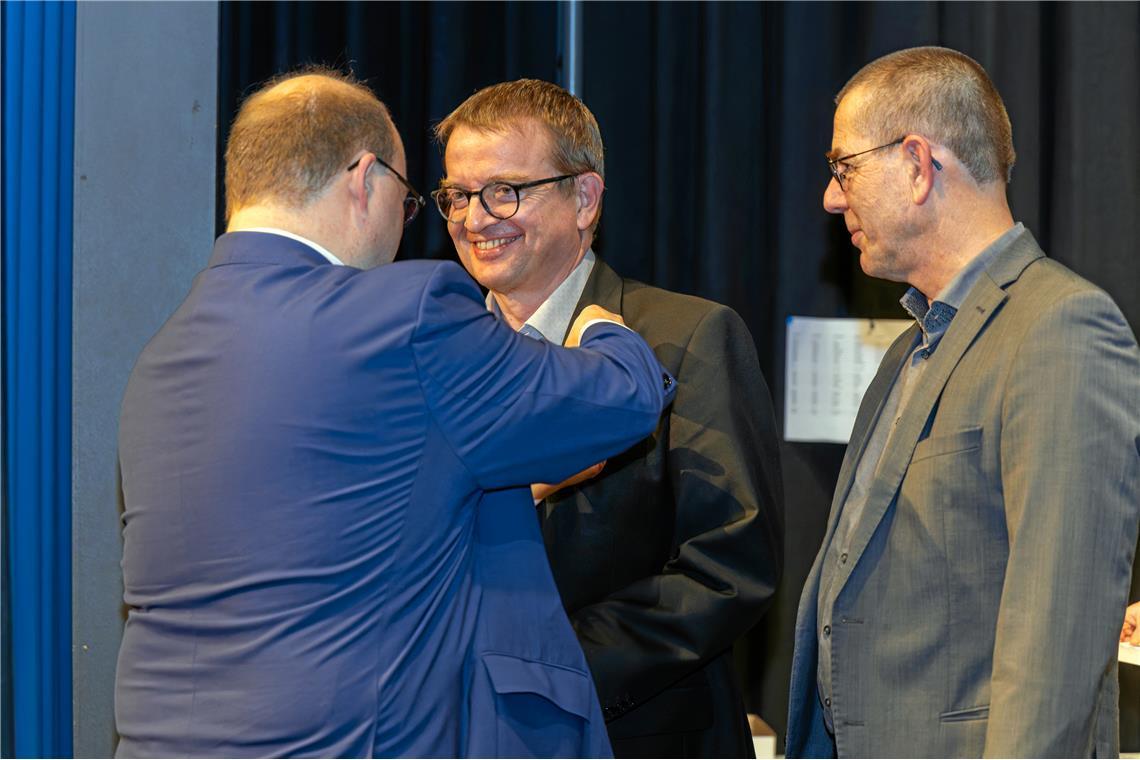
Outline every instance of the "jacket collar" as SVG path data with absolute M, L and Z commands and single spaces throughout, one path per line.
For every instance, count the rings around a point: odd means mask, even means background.
M 217 239 L 208 266 L 213 267 L 231 264 L 251 264 L 297 266 L 333 266 L 330 262 L 314 249 L 294 239 L 270 233 L 238 231 L 224 234 Z
M 576 318 L 585 306 L 595 304 L 617 314 L 621 314 L 624 294 L 623 279 L 599 256 L 595 262 L 573 314 L 572 319 Z

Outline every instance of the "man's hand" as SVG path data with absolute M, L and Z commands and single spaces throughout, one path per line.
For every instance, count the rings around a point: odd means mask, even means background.
M 593 320 L 604 319 L 619 323 L 624 326 L 624 322 L 620 315 L 608 311 L 598 305 L 588 305 L 581 312 L 572 325 L 564 343 L 565 347 L 573 348 L 580 346 L 581 334 L 586 324 Z
M 532 484 L 531 488 L 533 499 L 538 502 L 556 493 L 562 489 L 596 477 L 602 470 L 606 463 L 606 459 L 555 485 L 547 484 Z
M 1140 646 L 1140 602 L 1136 602 L 1127 608 L 1120 636 L 1120 641 L 1128 643 L 1135 646 Z

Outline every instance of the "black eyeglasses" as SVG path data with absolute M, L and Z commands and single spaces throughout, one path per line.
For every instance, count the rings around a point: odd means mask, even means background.
M 872 148 L 852 154 L 836 158 L 826 158 L 831 175 L 836 179 L 842 191 L 846 189 L 844 184 L 848 171 L 846 168 L 842 171 L 839 170 L 839 165 L 844 163 L 851 159 L 862 155 L 898 145 L 905 141 L 905 136 L 897 139 L 889 143 Z
M 443 218 L 449 222 L 458 223 L 463 221 L 472 196 L 478 195 L 482 205 L 488 214 L 497 219 L 504 220 L 509 219 L 517 213 L 520 205 L 522 190 L 542 185 L 559 182 L 576 177 L 574 173 L 521 183 L 511 183 L 503 181 L 493 182 L 478 190 L 468 191 L 455 187 L 441 187 L 430 194 Z
M 408 180 L 378 156 L 373 154 L 377 162 L 393 174 L 408 190 L 408 194 L 403 201 L 403 223 L 406 227 L 415 219 L 419 212 L 426 204 L 424 197 L 418 193 Z M 352 163 L 346 170 L 350 172 L 355 169 L 363 158 L 363 156 Z

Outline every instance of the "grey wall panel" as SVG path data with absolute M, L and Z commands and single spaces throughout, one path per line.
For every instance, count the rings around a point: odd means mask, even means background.
M 114 751 L 113 688 L 115 665 L 122 628 L 120 505 L 116 443 L 119 406 L 129 372 L 141 348 L 183 298 L 194 274 L 207 263 L 214 233 L 218 7 L 214 2 L 79 3 L 78 7 L 75 140 L 73 339 L 73 580 L 74 752 L 77 757 L 107 757 Z

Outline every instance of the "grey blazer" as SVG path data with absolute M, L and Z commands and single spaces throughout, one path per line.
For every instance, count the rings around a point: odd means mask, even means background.
M 864 397 L 837 484 L 828 529 L 800 599 L 793 660 L 787 756 L 897 756 L 1109 756 L 1119 754 L 1116 643 L 1124 611 L 1140 517 L 1140 349 L 1120 311 L 1105 293 L 1048 258 L 1027 231 L 995 259 L 964 301 L 897 424 L 841 574 L 831 633 L 834 739 L 824 729 L 817 687 L 817 604 L 820 569 L 858 463 L 918 326 L 909 330 L 892 346 Z

